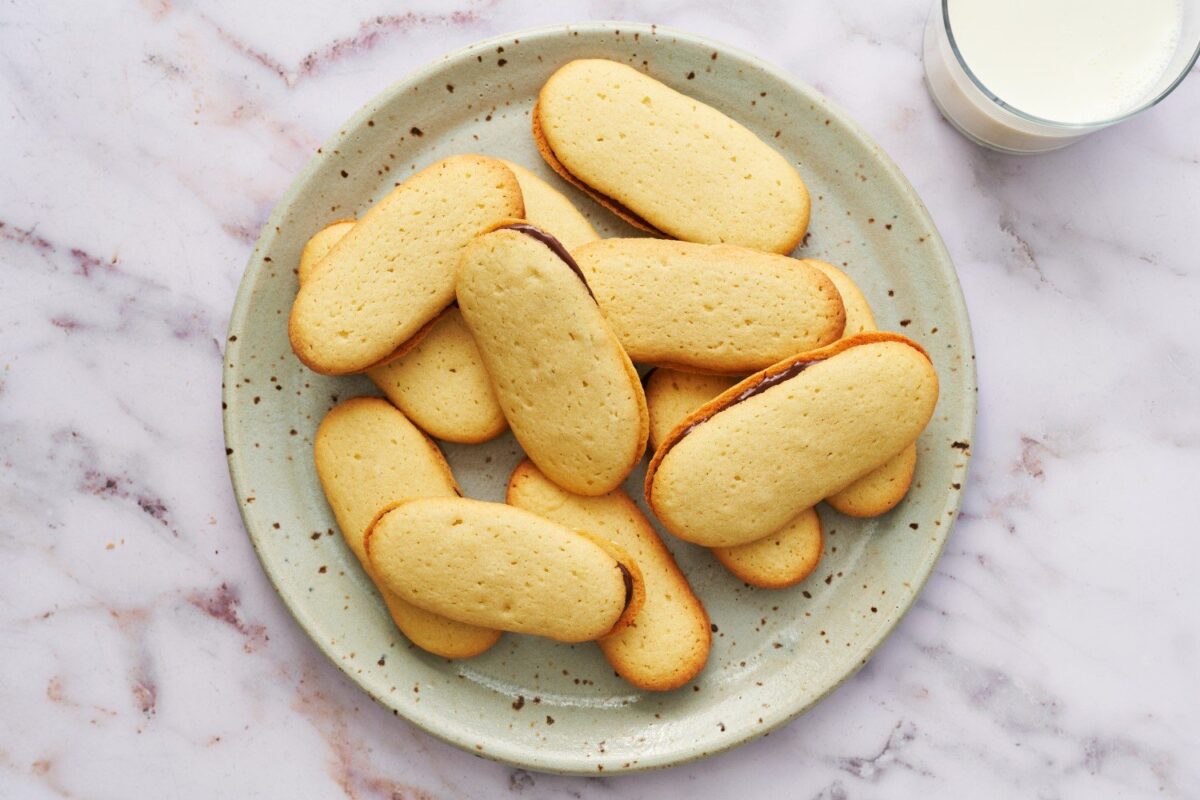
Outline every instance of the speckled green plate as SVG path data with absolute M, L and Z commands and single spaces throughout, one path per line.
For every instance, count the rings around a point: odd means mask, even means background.
M 320 150 L 279 203 L 251 257 L 233 310 L 225 371 L 225 428 L 233 483 L 245 522 L 265 570 L 299 623 L 335 662 L 369 694 L 428 732 L 479 755 L 541 770 L 595 774 L 662 767 L 715 753 L 761 735 L 804 712 L 863 665 L 915 599 L 941 551 L 959 506 L 975 416 L 974 366 L 969 325 L 954 269 L 926 211 L 896 167 L 854 123 L 810 87 L 744 53 L 677 31 L 622 22 L 538 29 L 475 44 L 411 75 L 376 97 Z M 538 157 L 528 128 L 536 92 L 556 67 L 580 57 L 603 57 L 626 62 L 738 119 L 797 164 L 813 196 L 812 226 L 799 253 L 843 265 L 870 298 L 882 328 L 904 331 L 928 348 L 941 376 L 942 395 L 934 419 L 921 438 L 917 476 L 910 495 L 894 512 L 874 520 L 849 520 L 822 506 L 827 548 L 817 573 L 801 585 L 782 591 L 752 590 L 726 573 L 705 550 L 665 537 L 713 619 L 714 644 L 707 668 L 692 685 L 666 695 L 637 691 L 616 677 L 593 644 L 572 646 L 511 634 L 480 658 L 454 663 L 417 651 L 394 629 L 377 595 L 336 531 L 311 463 L 311 440 L 319 420 L 337 399 L 376 392 L 365 378 L 328 378 L 306 371 L 289 351 L 285 320 L 298 284 L 293 270 L 305 239 L 331 220 L 358 214 L 414 170 L 455 152 L 480 152 L 516 160 L 561 185 L 605 235 L 635 235 L 624 224 L 556 179 Z M 468 496 L 498 501 L 521 451 L 508 434 L 486 445 L 443 448 Z M 640 500 L 642 468 L 625 485 Z

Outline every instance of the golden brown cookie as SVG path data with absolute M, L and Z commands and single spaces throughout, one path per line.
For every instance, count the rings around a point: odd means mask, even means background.
M 938 396 L 938 378 L 925 352 L 911 340 L 896 334 L 868 333 L 845 339 L 824 348 L 788 359 L 746 379 L 687 417 L 658 448 L 648 468 L 645 487 L 648 503 L 665 526 L 682 539 L 707 546 L 730 546 L 754 541 L 777 531 L 799 513 L 879 467 L 913 443 L 930 419 Z
M 458 298 L 463 317 L 472 333 L 510 428 L 528 455 L 549 478 L 572 492 L 589 495 L 605 494 L 619 485 L 642 457 L 649 432 L 644 393 L 637 374 L 567 251 L 552 237 L 531 226 L 517 223 L 476 238 L 464 251 L 458 278 Z
M 571 61 L 557 70 L 543 86 L 533 112 L 533 134 L 539 151 L 554 170 L 630 223 L 650 232 L 686 241 L 735 244 L 769 252 L 788 253 L 799 243 L 808 227 L 810 204 L 807 190 L 798 172 L 784 157 L 737 122 L 718 111 L 624 64 L 600 58 Z
M 507 503 L 538 514 L 571 529 L 602 537 L 621 547 L 637 564 L 643 576 L 646 599 L 632 626 L 598 641 L 599 647 L 621 677 L 640 688 L 659 692 L 680 687 L 695 677 L 705 665 L 711 644 L 710 624 L 706 611 L 652 526 L 631 499 L 620 489 L 593 498 L 567 492 L 545 477 L 530 460 L 524 460 L 514 471 L 508 484 Z
M 763 538 L 741 545 L 711 548 L 714 555 L 734 576 L 756 587 L 774 589 L 792 586 L 809 576 L 819 563 L 823 546 L 823 533 L 820 519 L 815 507 L 803 511 L 779 530 Z
M 499 631 L 455 621 L 414 606 L 380 584 L 366 557 L 364 542 L 366 531 L 380 512 L 393 503 L 414 497 L 458 495 L 458 487 L 443 456 L 434 444 L 384 399 L 363 397 L 346 400 L 330 410 L 320 424 L 314 440 L 314 460 L 320 482 L 344 538 L 372 580 L 377 584 L 396 626 L 418 647 L 447 658 L 467 658 L 484 652 L 499 639 Z
M 645 378 L 645 392 L 649 417 L 649 440 L 651 450 L 656 450 L 673 428 L 688 415 L 740 381 L 738 377 L 683 372 L 666 368 L 656 368 Z
M 508 428 L 473 339 L 456 306 L 450 306 L 425 327 L 420 334 L 404 344 L 397 358 L 366 370 L 368 376 L 411 421 L 428 434 L 442 440 L 463 443 L 480 443 L 496 437 Z M 317 265 L 312 261 L 321 257 L 354 225 L 353 219 L 332 224 L 316 234 L 304 248 L 299 273 L 302 285 Z
M 473 155 L 449 157 L 411 176 L 370 209 L 322 261 L 322 265 L 300 288 L 289 318 L 289 339 L 298 358 L 314 371 L 335 375 L 358 372 L 396 357 L 401 348 L 453 301 L 456 267 L 462 249 L 473 237 L 502 220 L 523 214 L 522 194 L 510 169 L 494 159 Z
M 299 261 L 297 272 L 299 283 L 303 284 L 308 280 L 317 264 L 324 258 L 355 224 L 355 220 L 350 218 L 338 220 L 328 224 L 313 235 L 303 247 Z
M 367 557 L 383 585 L 411 603 L 443 616 L 478 626 L 538 635 L 566 642 L 594 641 L 635 620 L 644 594 L 634 590 L 640 574 L 634 564 L 600 542 L 530 512 L 507 505 L 459 498 L 424 498 L 401 503 L 386 511 L 369 530 L 366 541 Z
M 833 282 L 823 272 L 800 260 L 740 247 L 641 238 L 598 240 L 572 252 L 607 318 L 633 362 L 715 374 L 742 374 L 762 369 L 789 356 L 826 345 L 841 337 L 846 319 L 841 297 Z
M 366 374 L 415 424 L 434 437 L 452 442 L 477 443 L 487 441 L 503 433 L 508 427 L 476 344 L 457 307 L 452 305 L 435 320 L 428 334 L 401 358 L 386 365 L 369 369 Z

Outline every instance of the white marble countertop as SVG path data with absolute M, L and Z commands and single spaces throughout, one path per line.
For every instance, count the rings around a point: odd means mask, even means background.
M 1031 158 L 1002 157 L 971 146 L 940 119 L 921 83 L 920 41 L 928 0 L 785 3 L 494 2 L 457 8 L 363 0 L 314 6 L 133 0 L 125 3 L 6 4 L 0 15 L 0 269 L 0 797 L 345 797 L 353 798 L 778 796 L 803 798 L 1200 796 L 1199 587 L 1200 524 L 1190 504 L 1200 489 L 1200 80 L 1193 79 L 1153 112 L 1057 154 Z M 981 389 L 979 426 L 962 517 L 920 601 L 866 668 L 810 713 L 765 739 L 705 761 L 649 775 L 586 779 L 540 775 L 481 760 L 436 741 L 374 704 L 313 647 L 266 582 L 240 521 L 224 463 L 220 407 L 221 349 L 232 300 L 258 229 L 297 171 L 338 124 L 388 83 L 448 50 L 503 32 L 553 22 L 636 17 L 718 38 L 778 63 L 849 110 L 899 163 L 927 204 L 957 264 L 974 324 Z

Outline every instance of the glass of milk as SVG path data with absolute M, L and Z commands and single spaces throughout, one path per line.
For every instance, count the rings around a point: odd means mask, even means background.
M 1133 116 L 1163 100 L 1184 78 L 1200 56 L 1200 0 L 936 0 L 924 36 L 924 62 L 928 89 L 945 118 L 970 139 L 996 150 L 1015 153 L 1037 153 L 1061 148 L 1093 132 Z

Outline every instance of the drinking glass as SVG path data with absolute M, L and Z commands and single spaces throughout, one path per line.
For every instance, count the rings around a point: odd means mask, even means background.
M 1143 112 L 1161 101 L 1181 83 L 1200 56 L 1200 0 L 1181 0 L 1183 17 L 1178 46 L 1156 84 L 1137 105 L 1115 117 L 1085 122 L 1066 122 L 1043 118 L 1023 111 L 1006 102 L 989 89 L 973 72 L 956 43 L 948 9 L 951 0 L 936 0 L 927 21 L 924 38 L 924 62 L 926 83 L 932 97 L 944 117 L 965 136 L 979 144 L 998 151 L 1021 154 L 1046 152 L 1064 147 L 1096 131 L 1121 122 Z

